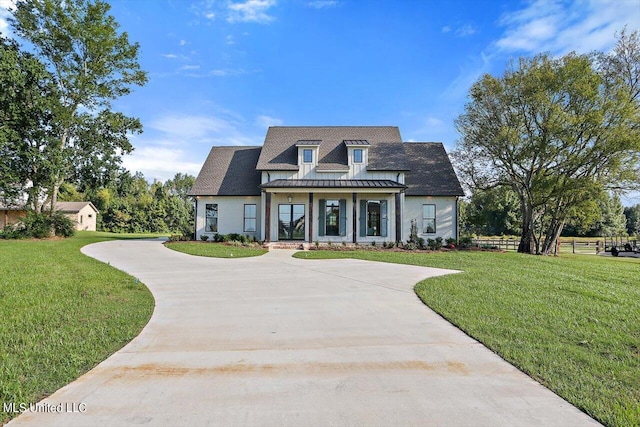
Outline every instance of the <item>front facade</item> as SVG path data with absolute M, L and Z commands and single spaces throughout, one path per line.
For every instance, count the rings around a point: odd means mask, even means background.
M 400 242 L 408 240 L 412 221 L 416 221 L 419 235 L 426 239 L 457 237 L 457 200 L 463 193 L 443 146 L 439 143 L 416 143 L 402 142 L 398 127 L 270 127 L 262 147 L 213 147 L 190 193 L 196 200 L 195 236 L 236 233 L 248 235 L 269 242 L 282 241 L 366 243 Z

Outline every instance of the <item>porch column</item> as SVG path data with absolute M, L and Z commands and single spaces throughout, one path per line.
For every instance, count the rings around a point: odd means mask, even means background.
M 399 243 L 402 241 L 402 229 L 401 231 L 402 226 L 401 203 L 401 194 L 396 192 L 395 197 L 395 214 L 396 242 Z
M 313 217 L 314 219 L 313 210 L 313 192 L 312 194 L 310 191 L 308 200 L 309 208 L 309 217 L 308 221 L 309 227 L 309 236 L 308 241 L 311 243 L 313 240 Z
M 352 242 L 355 244 L 357 241 L 357 222 L 358 224 L 357 217 L 357 208 L 356 210 L 357 202 L 357 193 L 352 193 L 352 229 L 353 235 Z
M 270 192 L 266 192 L 266 196 L 265 217 L 265 240 L 266 242 L 270 242 L 270 234 L 271 212 L 271 194 Z

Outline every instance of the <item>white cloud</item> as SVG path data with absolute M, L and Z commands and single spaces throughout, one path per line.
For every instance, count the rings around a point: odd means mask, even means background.
M 501 38 L 495 42 L 495 46 L 499 51 L 531 53 L 550 52 L 556 55 L 562 55 L 572 51 L 583 53 L 595 50 L 608 51 L 615 43 L 614 34 L 626 25 L 632 30 L 640 27 L 640 8 L 637 1 L 612 1 L 592 0 L 580 3 L 538 0 L 523 9 L 507 13 L 501 18 L 500 23 L 505 29 Z
M 337 7 L 341 5 L 341 3 L 335 0 L 316 0 L 314 1 L 309 1 L 307 4 L 308 7 L 315 8 L 315 9 L 332 8 Z
M 451 31 L 451 27 L 449 26 L 444 26 L 441 31 L 443 32 L 441 33 L 447 33 Z
M 240 22 L 268 23 L 274 20 L 275 18 L 267 13 L 270 8 L 276 5 L 276 0 L 248 0 L 242 3 L 231 3 L 228 5 L 229 15 L 226 20 L 231 23 Z
M 209 12 L 204 14 L 205 18 L 209 19 L 210 20 L 216 19 L 215 18 L 215 13 L 213 12 Z
M 186 40 L 182 39 L 179 41 L 179 45 L 181 46 L 185 46 L 188 42 Z
M 168 59 L 174 59 L 178 58 L 178 55 L 170 53 L 168 54 L 164 54 L 160 55 Z
M 255 122 L 256 125 L 262 128 L 267 128 L 271 126 L 282 126 L 284 122 L 280 119 L 272 117 L 265 115 L 260 115 L 256 117 Z
M 176 148 L 167 148 L 160 145 L 150 145 L 134 149 L 132 154 L 123 156 L 123 166 L 133 173 L 138 171 L 143 173 L 147 180 L 151 180 L 156 179 L 162 181 L 173 178 L 178 172 L 194 175 L 198 174 L 202 166 L 202 162 L 193 162 L 185 159 L 185 153 L 182 149 Z
M 468 24 L 467 24 L 458 28 L 455 32 L 456 36 L 461 37 L 465 37 L 470 36 L 476 33 L 477 29 L 474 27 Z
M 226 40 L 225 44 L 227 45 L 231 45 L 235 44 L 235 41 L 233 35 L 227 35 L 225 39 Z
M 193 70 L 200 69 L 200 65 L 185 65 L 179 68 L 182 70 Z

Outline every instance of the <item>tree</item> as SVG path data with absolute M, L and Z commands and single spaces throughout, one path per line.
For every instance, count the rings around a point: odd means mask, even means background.
M 472 233 L 483 235 L 505 235 L 518 234 L 520 225 L 519 210 L 519 203 L 517 195 L 508 187 L 500 187 L 484 190 L 477 190 L 473 192 L 466 210 L 466 220 Z
M 640 62 L 634 62 L 639 58 L 640 44 L 637 32 L 628 35 L 623 31 L 612 55 L 579 55 L 572 53 L 557 59 L 545 54 L 530 58 L 522 58 L 499 78 L 486 75 L 473 85 L 469 93 L 470 101 L 456 121 L 456 126 L 462 137 L 454 154 L 458 169 L 466 183 L 473 188 L 509 187 L 518 195 L 522 221 L 519 252 L 548 254 L 552 252 L 568 217 L 607 188 L 620 188 L 636 180 L 640 155 L 640 111 L 638 93 L 632 86 L 640 80 Z M 630 52 L 622 65 L 612 59 L 619 52 Z
M 40 211 L 41 189 L 48 187 L 51 183 L 50 177 L 55 167 L 55 160 L 60 154 L 60 148 L 55 139 L 56 125 L 54 121 L 54 115 L 58 107 L 58 99 L 55 79 L 34 55 L 20 51 L 16 42 L 0 38 L 0 115 L 0 188 L 0 194 L 5 205 L 15 204 L 25 192 L 29 194 L 29 200 L 36 211 Z
M 627 230 L 628 235 L 632 236 L 636 236 L 640 235 L 640 204 L 636 204 L 635 206 L 629 207 L 624 207 L 624 214 L 626 218 Z
M 47 186 L 39 190 L 46 195 L 52 207 L 55 203 L 60 185 L 72 177 L 78 177 L 89 172 L 99 175 L 97 180 L 110 175 L 120 164 L 118 153 L 130 153 L 133 149 L 126 136 L 133 132 L 141 132 L 141 125 L 139 121 L 111 111 L 111 101 L 129 93 L 132 86 L 146 84 L 147 74 L 141 70 L 137 60 L 138 44 L 130 44 L 126 32 L 118 33 L 118 25 L 113 17 L 108 14 L 110 6 L 102 0 L 27 0 L 19 2 L 10 22 L 17 35 L 31 44 L 39 57 L 56 78 L 58 105 L 52 120 L 56 138 L 47 142 L 47 147 L 55 148 L 47 158 L 50 165 Z

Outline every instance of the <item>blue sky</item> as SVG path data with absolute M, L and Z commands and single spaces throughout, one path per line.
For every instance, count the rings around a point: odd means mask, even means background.
M 168 179 L 178 172 L 197 174 L 212 145 L 261 145 L 269 125 L 396 125 L 406 141 L 442 141 L 450 151 L 458 138 L 453 121 L 463 110 L 469 86 L 484 73 L 501 74 L 512 59 L 546 51 L 559 55 L 569 52 L 609 51 L 615 42 L 614 33 L 627 25 L 629 30 L 640 29 L 640 0 L 594 1 L 486 1 L 242 0 L 189 1 L 185 0 L 111 0 L 112 13 L 131 39 L 141 44 L 140 63 L 149 74 L 149 84 L 115 103 L 115 109 L 140 118 L 146 131 L 132 139 L 136 151 L 124 159 L 124 165 L 132 171 L 141 171 L 149 179 Z M 8 33 L 5 21 L 8 12 L 0 10 L 0 31 Z M 0 0 L 0 7 L 10 5 L 12 0 Z

